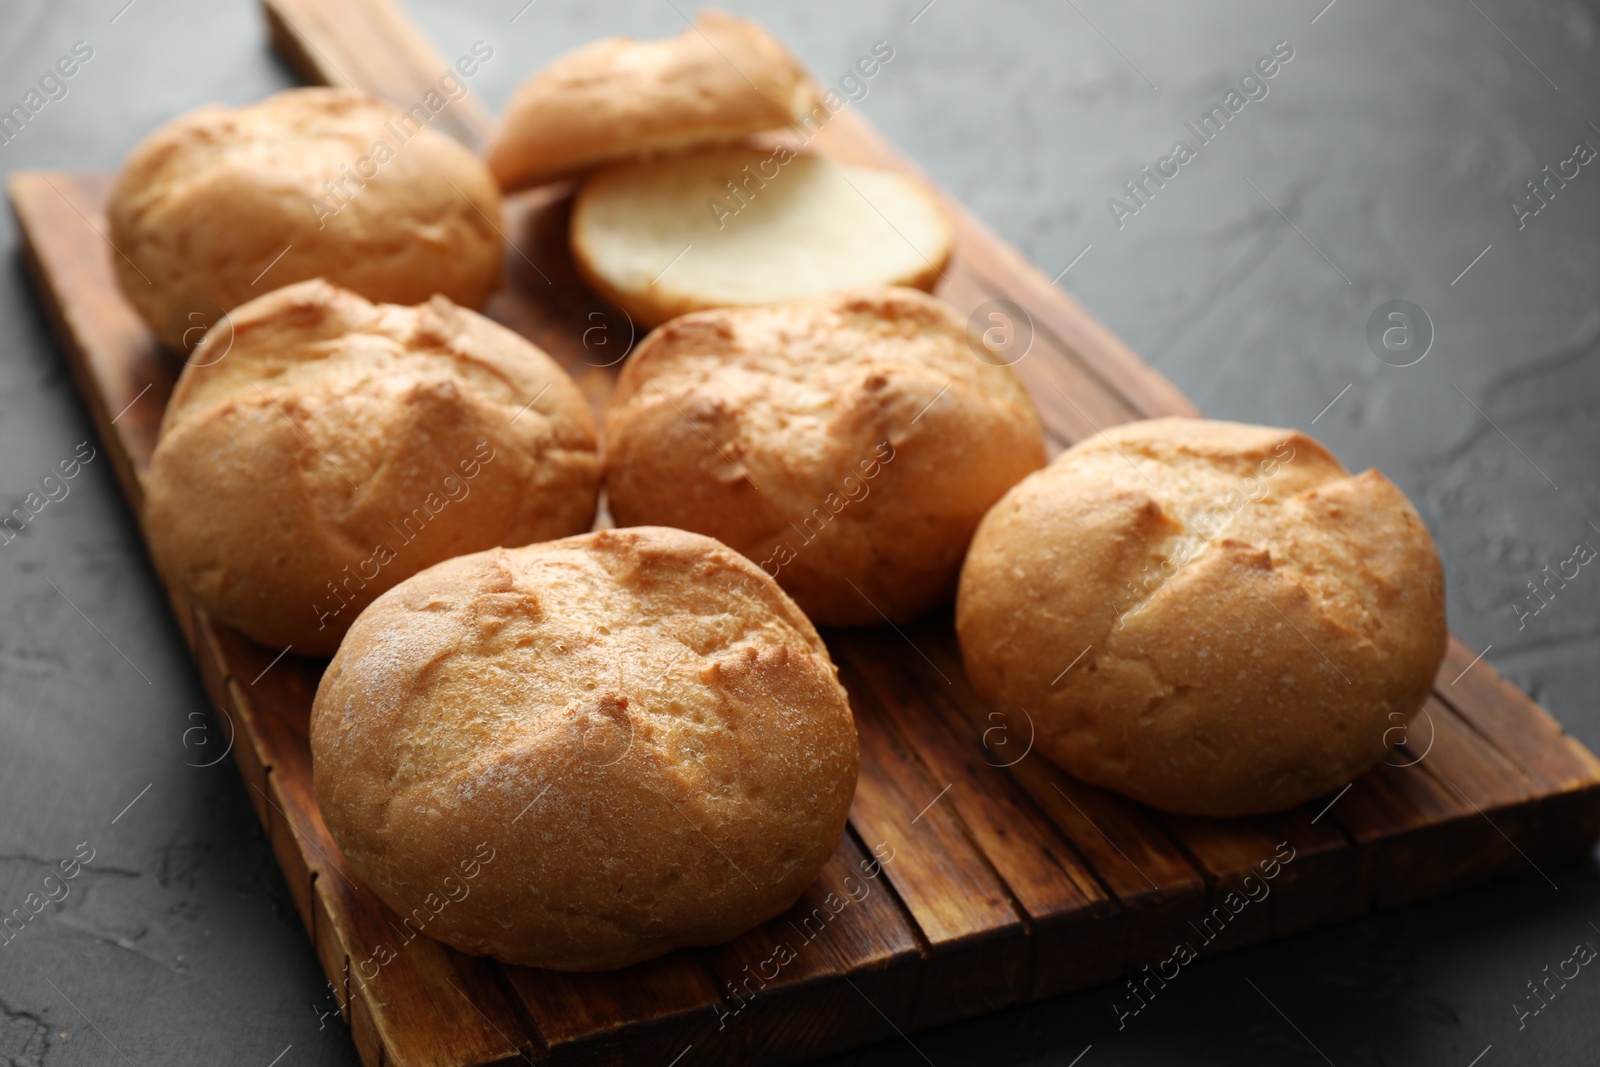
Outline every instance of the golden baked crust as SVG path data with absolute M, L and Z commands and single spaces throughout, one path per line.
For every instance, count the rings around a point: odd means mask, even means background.
M 1443 570 L 1430 536 L 1405 496 L 1376 470 L 1353 477 L 1319 444 L 1299 431 L 1170 417 L 1127 424 L 1082 442 L 1012 489 L 980 525 L 962 574 L 956 621 L 968 673 L 986 698 L 1022 706 L 1034 721 L 1040 751 L 1076 776 L 1171 811 L 1223 817 L 1287 809 L 1345 784 L 1381 759 L 1392 729 L 1404 724 L 1427 699 L 1447 642 Z
M 354 869 L 400 916 L 419 915 L 424 932 L 464 951 L 520 964 L 577 971 L 617 968 L 684 946 L 720 943 L 782 912 L 810 884 L 838 845 L 856 782 L 857 741 L 848 701 L 823 643 L 797 606 L 747 560 L 708 538 L 662 527 L 604 531 L 519 549 L 496 549 L 447 561 L 385 593 L 359 618 L 324 676 L 311 715 L 315 791 L 324 820 Z M 459 867 L 482 848 L 492 855 L 461 896 Z
M 952 596 L 963 555 L 980 518 L 1005 490 L 1046 461 L 1041 428 L 1030 398 L 1011 370 L 975 356 L 963 320 L 948 304 L 914 289 L 872 288 L 774 307 L 701 312 L 674 320 L 648 336 L 623 369 L 605 419 L 608 497 L 618 525 L 666 524 L 714 536 L 763 566 L 819 625 L 854 625 L 907 620 Z
M 797 61 L 756 23 L 715 10 L 703 10 L 693 25 L 670 39 L 641 42 L 619 36 L 598 41 L 561 56 L 517 87 L 494 134 L 488 152 L 489 167 L 505 191 L 549 182 L 602 163 L 731 139 L 789 124 L 820 106 L 817 91 Z
M 439 296 L 417 308 L 374 304 L 323 281 L 286 287 L 234 310 L 230 326 L 211 330 L 179 377 L 146 478 L 145 523 L 153 555 L 164 574 L 198 604 L 261 642 L 305 654 L 331 654 L 355 616 L 382 591 L 438 561 L 495 545 L 519 545 L 588 530 L 596 511 L 600 468 L 593 417 L 574 383 L 547 355 L 512 332 Z
M 124 292 L 163 343 L 187 351 L 201 336 L 194 325 L 283 285 L 320 276 L 376 301 L 416 305 L 437 292 L 475 309 L 499 283 L 502 251 L 499 193 L 484 165 L 461 145 L 370 94 L 344 89 L 309 88 L 284 91 L 243 109 L 209 106 L 184 114 L 155 131 L 132 151 L 116 183 L 109 207 L 113 265 Z M 380 142 L 393 154 L 381 161 Z
M 575 264 L 588 285 L 644 326 L 655 326 L 679 315 L 712 308 L 776 304 L 873 284 L 933 289 L 954 249 L 954 227 L 936 195 L 918 180 L 900 172 L 842 164 L 817 154 L 739 145 L 714 147 L 600 169 L 585 179 L 574 200 L 569 239 Z

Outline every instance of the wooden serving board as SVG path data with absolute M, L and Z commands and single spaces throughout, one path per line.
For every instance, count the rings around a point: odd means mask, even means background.
M 947 612 L 905 629 L 844 630 L 826 635 L 851 697 L 861 741 L 861 773 L 848 830 L 826 871 L 790 913 L 721 947 L 679 953 L 615 973 L 568 976 L 466 956 L 407 930 L 350 872 L 322 822 L 311 788 L 307 714 L 323 664 L 253 644 L 168 592 L 237 762 L 365 1064 L 456 1066 L 508 1063 L 792 1062 L 1132 974 L 1186 944 L 1204 956 L 1582 856 L 1600 834 L 1600 761 L 1455 640 L 1428 705 L 1389 760 L 1336 796 L 1272 817 L 1222 821 L 1164 815 L 1071 779 L 1028 749 L 1030 726 L 990 710 L 968 687 Z M 40 172 L 15 174 L 9 188 L 33 282 L 133 511 L 141 512 L 141 481 L 176 371 L 115 286 L 104 213 L 109 177 Z M 959 248 L 938 292 L 964 312 L 999 298 L 1025 309 L 1035 336 L 1019 364 L 1056 450 L 1117 422 L 1195 409 L 1081 308 L 953 201 Z M 627 325 L 605 313 L 576 277 L 564 245 L 571 190 L 555 187 L 508 202 L 508 282 L 488 310 L 563 362 L 598 409 L 609 392 Z M 278 44 L 310 81 L 361 84 L 409 105 L 447 68 L 387 0 L 269 0 L 269 23 Z M 909 166 L 849 108 L 833 118 L 813 147 L 845 160 L 907 170 Z M 485 121 L 469 100 L 454 106 L 451 127 L 467 141 L 481 136 Z M 1286 852 L 1264 899 L 1236 906 Z M 584 339 L 584 330 L 604 321 L 613 332 Z

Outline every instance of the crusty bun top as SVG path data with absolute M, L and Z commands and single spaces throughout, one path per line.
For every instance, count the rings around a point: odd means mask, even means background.
M 984 695 L 1024 707 L 1036 723 L 1039 749 L 1074 775 L 1168 810 L 1218 816 L 1281 810 L 1341 786 L 1370 767 L 1429 693 L 1447 641 L 1442 568 L 1430 536 L 1405 496 L 1376 470 L 1352 477 L 1324 447 L 1299 431 L 1170 417 L 1124 425 L 1082 442 L 1014 488 L 984 519 L 963 570 L 956 622 L 969 675 Z
M 649 523 L 679 526 L 714 536 L 756 560 L 821 624 L 880 624 L 885 616 L 901 622 L 951 597 L 965 548 L 980 518 L 1007 488 L 1046 461 L 1042 432 L 1029 395 L 1010 369 L 979 356 L 961 315 L 943 301 L 913 289 L 878 287 L 769 307 L 700 312 L 674 320 L 648 336 L 624 367 L 606 415 L 607 477 L 612 511 L 619 524 Z
M 819 106 L 819 96 L 803 69 L 777 41 L 754 22 L 714 10 L 703 10 L 693 25 L 670 39 L 644 42 L 618 37 L 598 41 L 561 56 L 527 80 L 515 91 L 488 150 L 489 166 L 505 191 L 542 183 L 606 162 L 731 139 L 789 124 Z
M 402 917 L 421 909 L 426 933 L 464 950 L 522 964 L 570 970 L 617 968 L 682 946 L 720 943 L 784 910 L 813 880 L 838 843 L 854 790 L 858 755 L 852 714 L 826 649 L 805 616 L 754 564 L 708 538 L 668 528 L 639 528 L 595 533 L 520 549 L 486 551 L 439 564 L 391 590 L 361 615 L 322 680 L 310 719 L 316 795 L 326 823 L 355 870 Z M 442 899 L 480 846 L 494 857 L 442 912 L 426 898 Z
M 320 276 L 377 301 L 414 305 L 439 292 L 467 307 L 479 307 L 500 280 L 502 238 L 498 191 L 483 164 L 471 152 L 415 117 L 432 117 L 423 106 L 407 113 L 366 93 L 345 89 L 307 88 L 283 91 L 245 108 L 207 106 L 182 115 L 156 130 L 132 151 L 116 183 L 109 208 L 114 266 L 125 294 L 165 344 L 187 352 L 220 313 L 289 283 Z
M 427 566 L 464 552 L 566 536 L 589 528 L 596 510 L 600 467 L 592 415 L 574 383 L 548 356 L 514 333 L 441 297 L 416 307 L 376 305 L 320 280 L 290 286 L 239 307 L 198 346 L 167 407 L 146 482 L 145 520 L 153 554 L 163 572 L 202 606 L 264 643 L 306 654 L 331 654 L 351 621 L 378 593 Z

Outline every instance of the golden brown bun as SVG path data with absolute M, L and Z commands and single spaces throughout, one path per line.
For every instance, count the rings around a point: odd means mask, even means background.
M 952 596 L 963 556 L 978 521 L 1005 490 L 1046 461 L 1040 424 L 1027 393 L 1009 369 L 975 356 L 962 318 L 946 303 L 913 289 L 873 288 L 767 308 L 702 312 L 675 320 L 648 336 L 624 368 L 606 416 L 607 483 L 616 523 L 675 525 L 716 537 L 764 567 L 819 625 L 848 625 L 907 620 Z
M 370 94 L 344 89 L 307 88 L 284 91 L 243 109 L 209 106 L 179 116 L 135 147 L 117 181 L 109 207 L 114 266 L 122 289 L 158 337 L 171 348 L 187 352 L 220 313 L 290 283 L 320 276 L 376 301 L 416 305 L 437 292 L 475 309 L 499 283 L 502 253 L 498 191 L 484 165 L 461 145 Z M 386 144 L 394 155 L 380 164 L 378 143 Z
M 569 237 L 576 265 L 588 284 L 643 326 L 654 326 L 679 315 L 711 308 L 776 304 L 869 284 L 933 289 L 953 251 L 955 230 L 936 197 L 920 181 L 896 172 L 841 164 L 814 154 L 733 145 L 598 170 L 583 182 L 574 203 Z M 729 193 L 729 182 L 743 191 Z
M 718 944 L 782 912 L 809 886 L 837 846 L 854 792 L 858 749 L 851 711 L 826 647 L 796 605 L 747 560 L 709 538 L 663 527 L 604 531 L 519 549 L 496 549 L 444 562 L 389 591 L 360 616 L 322 679 L 310 719 L 315 790 L 324 820 L 354 869 L 397 914 L 427 919 L 422 931 L 464 951 L 531 966 L 584 971 L 617 968 L 685 946 Z M 462 890 L 446 883 L 481 847 L 493 857 Z
M 620 37 L 604 39 L 563 55 L 525 81 L 515 92 L 487 150 L 489 166 L 502 188 L 508 191 L 565 177 L 601 163 L 738 138 L 791 123 L 820 106 L 816 90 L 796 60 L 757 23 L 707 9 L 699 14 L 694 26 L 667 40 L 642 42 Z
M 520 336 L 439 296 L 417 308 L 374 304 L 319 280 L 287 287 L 244 305 L 208 334 L 182 373 L 166 411 L 146 482 L 145 523 L 153 555 L 166 577 L 212 614 L 268 645 L 328 656 L 361 609 L 387 588 L 443 559 L 497 545 L 519 545 L 588 530 L 596 510 L 600 469 L 593 418 L 576 386 L 552 359 Z
M 1443 570 L 1429 534 L 1403 494 L 1376 470 L 1352 477 L 1320 444 L 1298 431 L 1170 417 L 1124 425 L 1081 443 L 1012 489 L 982 522 L 962 573 L 956 621 L 967 670 L 982 695 L 1025 708 L 1034 722 L 1039 750 L 1075 776 L 1167 810 L 1213 817 L 1283 810 L 1339 787 L 1370 768 L 1430 692 L 1447 640 Z

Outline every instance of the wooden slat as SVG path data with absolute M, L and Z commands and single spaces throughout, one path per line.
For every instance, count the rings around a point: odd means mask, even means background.
M 556 1063 L 619 1063 L 672 1050 L 668 1058 L 689 1045 L 706 1045 L 718 1029 L 718 1016 L 711 1006 L 722 1002 L 720 992 L 699 959 L 687 952 L 677 952 L 615 973 L 571 974 L 521 967 L 503 968 L 511 985 L 520 997 Z
M 1201 871 L 1207 883 L 1207 918 L 1191 919 L 1199 928 L 1194 946 L 1202 955 L 1228 950 L 1316 926 L 1364 914 L 1367 906 L 1357 893 L 1358 873 L 1347 838 L 1330 822 L 1312 822 L 1316 814 L 1297 810 L 1279 815 L 1229 821 L 1159 813 L 1156 817 Z
M 1030 923 L 1034 939 L 1032 996 L 1041 997 L 1106 981 L 1120 973 L 1118 955 L 1120 926 L 1107 920 L 1117 909 L 1114 901 L 1064 839 L 1040 817 L 1038 811 L 1007 770 L 986 759 L 980 732 L 964 730 L 970 725 L 944 694 L 906 661 L 896 635 L 879 631 L 853 633 L 836 645 L 839 654 L 869 686 L 901 744 L 918 756 L 931 780 L 950 783 L 942 803 L 949 805 Z
M 1595 781 L 1600 774 L 1600 761 L 1543 709 L 1504 681 L 1489 663 L 1453 636 L 1435 687 L 1436 696 L 1509 761 L 1533 788 L 1536 799 L 1494 818 L 1504 832 L 1513 834 L 1528 863 L 1545 864 L 1583 853 L 1600 833 L 1600 811 L 1594 803 Z
M 269 808 L 266 802 L 266 771 L 271 759 L 264 749 L 260 724 L 254 721 L 254 708 L 237 688 L 225 651 L 210 630 L 208 617 L 190 610 L 188 630 L 194 635 L 192 649 L 204 687 L 220 721 L 216 726 L 219 744 L 225 741 L 222 730 L 232 742 L 231 753 L 245 785 L 245 789 L 263 827 L 269 827 Z
M 867 1041 L 894 1036 L 896 1025 L 910 1025 L 920 950 L 906 917 L 881 874 L 881 867 L 846 833 L 832 860 L 799 902 L 783 916 L 703 955 L 727 994 L 718 1014 L 719 1027 L 706 1053 L 731 1062 L 785 1063 L 809 1059 Z
M 1138 805 L 1072 778 L 1033 752 L 1007 769 L 1039 810 L 1066 839 L 1119 904 L 1127 921 L 1119 922 L 1118 973 L 1126 973 L 1151 960 L 1165 958 L 1190 918 L 1205 911 L 1206 885 L 1202 876 L 1158 824 Z M 963 669 L 955 635 L 948 619 L 935 616 L 914 627 L 907 640 L 928 657 L 928 667 L 947 680 L 951 699 L 979 736 L 997 721 L 989 717 L 997 713 L 1012 735 L 1032 737 L 1032 724 L 1012 721 L 1010 713 L 995 710 L 973 691 Z
M 1296 851 L 1293 862 L 1286 864 L 1271 889 L 1271 937 L 1282 937 L 1366 914 L 1368 907 L 1360 892 L 1360 865 L 1352 860 L 1352 844 L 1335 821 L 1319 818 L 1321 806 L 1317 804 L 1258 821 L 1274 827 L 1269 836 L 1288 844 Z
M 314 914 L 312 932 L 314 947 L 340 1012 L 348 1024 L 350 1017 L 349 999 L 351 994 L 350 965 L 343 941 L 339 938 L 336 925 L 328 909 L 326 896 L 314 889 L 312 902 Z
M 386 1055 L 382 1040 L 365 997 L 357 995 L 350 1002 L 348 1017 L 353 1042 L 364 1067 L 384 1067 L 394 1063 L 393 1058 Z
M 1436 694 L 1518 766 L 1534 782 L 1556 791 L 1581 788 L 1600 775 L 1600 760 L 1567 733 L 1547 712 L 1503 680 L 1491 665 L 1453 636 L 1436 684 Z
M 28 234 L 50 234 L 49 263 L 42 262 L 43 249 L 33 240 L 23 241 L 24 262 L 55 334 L 69 346 L 69 368 L 102 443 L 117 442 L 109 458 L 130 507 L 138 514 L 144 497 L 139 474 L 153 450 L 159 425 L 175 376 L 170 360 L 116 286 L 110 256 L 118 254 L 109 241 L 105 207 L 112 181 L 104 175 L 79 176 L 60 172 L 15 172 L 8 178 L 8 190 L 19 229 Z
M 1520 769 L 1492 746 L 1449 707 L 1431 695 L 1419 714 L 1419 720 L 1432 726 L 1432 747 L 1423 758 L 1406 749 L 1396 751 L 1389 762 L 1406 765 L 1416 758 L 1415 767 L 1433 775 L 1453 790 L 1470 807 L 1494 808 L 1519 804 L 1536 796 L 1536 787 Z M 1409 732 L 1418 733 L 1419 721 L 1413 720 Z
M 1519 856 L 1489 820 L 1532 797 L 1528 781 L 1436 698 L 1424 705 L 1435 731 L 1432 749 L 1421 759 L 1404 750 L 1357 781 L 1329 812 L 1360 847 L 1362 893 L 1377 907 L 1392 907 L 1474 884 L 1489 877 L 1516 872 Z
M 913 1023 L 924 1025 L 994 1009 L 1024 998 L 1027 989 L 1030 947 L 1023 918 L 999 877 L 971 844 L 950 807 L 935 802 L 945 783 L 936 783 L 889 727 L 886 715 L 867 694 L 867 689 L 847 664 L 840 667 L 856 718 L 862 762 L 850 820 L 863 841 L 886 844 L 893 858 L 884 863 L 885 875 L 909 912 L 928 950 L 921 993 Z

